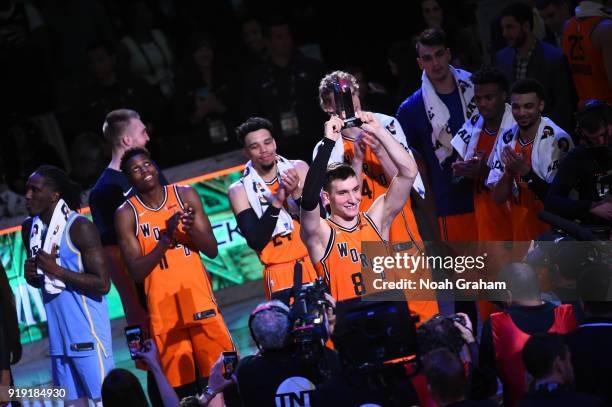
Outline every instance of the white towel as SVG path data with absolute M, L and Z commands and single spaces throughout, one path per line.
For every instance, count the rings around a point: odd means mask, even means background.
M 259 175 L 252 165 L 250 160 L 246 165 L 241 182 L 243 183 L 249 203 L 259 218 L 261 218 L 273 199 L 273 195 L 263 179 Z M 288 195 L 287 200 L 289 211 L 283 207 L 280 211 L 276 225 L 272 235 L 273 236 L 290 234 L 293 230 L 293 219 L 290 212 L 297 216 L 299 215 L 299 208 L 295 201 Z M 281 156 L 277 155 L 276 163 L 278 171 L 278 177 L 282 176 L 287 170 L 294 168 L 293 164 L 288 160 Z
M 589 1 L 582 1 L 575 9 L 577 19 L 578 18 L 597 17 L 603 17 L 612 18 L 612 10 L 606 7 L 600 3 Z
M 435 154 L 440 164 L 453 154 L 453 147 L 451 143 L 453 136 L 450 131 L 448 122 L 450 118 L 449 110 L 439 97 L 424 71 L 423 70 L 421 88 L 426 112 L 432 127 L 431 139 Z M 453 75 L 460 94 L 463 109 L 464 119 L 470 119 L 473 114 L 477 112 L 477 108 L 474 101 L 474 86 L 470 79 L 471 73 L 451 67 L 450 71 Z
M 550 119 L 546 117 L 542 117 L 532 146 L 531 163 L 532 169 L 537 176 L 548 183 L 552 183 L 560 162 L 574 145 L 570 136 Z M 491 169 L 486 184 L 490 188 L 500 180 L 504 172 L 503 164 L 501 161 L 501 154 L 505 146 L 509 146 L 514 149 L 517 141 L 519 130 L 518 125 L 516 124 L 498 137 L 494 151 L 494 157 L 492 161 Z M 515 184 L 513 191 L 518 191 Z
M 34 217 L 31 228 L 29 244 L 30 256 L 34 256 L 41 249 L 48 253 L 52 253 L 53 246 L 57 246 L 58 254 L 61 241 L 66 225 L 68 219 L 72 212 L 64 200 L 60 199 L 56 205 L 48 227 L 44 242 L 42 242 L 44 224 L 39 216 Z M 62 281 L 43 273 L 39 267 L 36 274 L 44 275 L 44 289 L 50 294 L 58 294 L 65 289 L 66 285 Z M 59 256 L 55 259 L 57 264 L 62 265 Z
M 373 113 L 376 118 L 389 132 L 406 150 L 412 157 L 414 155 L 408 146 L 405 135 L 401 126 L 394 117 L 378 113 Z M 328 165 L 333 163 L 344 162 L 344 146 L 343 137 L 341 137 L 336 141 L 329 160 L 328 161 Z M 424 200 L 425 196 L 425 187 L 419 172 L 417 175 L 413 184 L 413 188 Z M 313 161 L 316 156 L 319 148 L 323 144 L 320 141 L 315 147 L 313 151 Z
M 452 139 L 451 144 L 458 153 L 464 160 L 468 160 L 474 157 L 475 150 L 478 144 L 480 134 L 484 125 L 484 118 L 479 114 L 474 114 L 470 119 L 466 121 L 462 127 Z M 498 137 L 515 124 L 515 121 L 509 104 L 505 104 L 505 111 L 496 137 Z M 487 156 L 487 163 L 492 162 L 493 150 L 488 158 Z

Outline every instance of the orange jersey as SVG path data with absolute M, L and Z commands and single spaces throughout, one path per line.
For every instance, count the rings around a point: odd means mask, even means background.
M 568 60 L 575 85 L 581 103 L 588 99 L 597 99 L 606 101 L 612 104 L 612 88 L 609 86 L 604 62 L 603 55 L 594 45 L 591 38 L 592 30 L 606 17 L 589 17 L 580 20 L 574 17 L 570 19 L 565 28 L 563 36 L 563 51 Z
M 384 241 L 377 228 L 366 213 L 362 212 L 357 219 L 357 224 L 351 229 L 344 228 L 327 218 L 327 221 L 331 229 L 331 233 L 324 256 L 315 266 L 318 274 L 324 278 L 328 285 L 332 296 L 338 301 L 349 299 L 365 294 L 365 287 L 361 269 L 363 263 L 369 264 L 362 253 L 362 242 L 371 241 Z
M 517 177 L 516 182 L 518 186 L 518 196 L 513 197 L 510 206 L 513 236 L 512 240 L 517 241 L 526 241 L 534 239 L 546 231 L 550 230 L 550 226 L 538 219 L 538 215 L 544 208 L 543 202 L 529 189 L 527 183 Z M 523 159 L 531 165 L 531 159 L 533 142 L 523 146 L 518 139 L 514 151 L 523 155 Z
M 474 194 L 474 210 L 478 231 L 478 239 L 482 241 L 501 241 L 512 240 L 512 232 L 509 207 L 505 204 L 499 205 L 495 203 L 492 197 L 491 191 L 483 186 L 479 179 L 479 187 Z M 480 134 L 475 151 L 485 151 L 484 160 L 491 154 L 496 140 L 496 134 L 490 135 L 483 129 Z
M 153 334 L 160 335 L 174 329 L 194 326 L 206 323 L 208 318 L 219 314 L 207 273 L 201 261 L 198 250 L 191 246 L 187 234 L 178 231 L 176 246 L 167 250 L 159 263 L 145 279 L 144 283 Z M 159 208 L 149 208 L 136 195 L 127 201 L 133 209 L 136 222 L 136 234 L 143 257 L 151 252 L 165 232 L 167 219 L 183 207 L 176 185 L 164 186 L 164 199 Z
M 367 211 L 376 199 L 387 192 L 391 181 L 386 175 L 382 166 L 378 158 L 368 146 L 364 153 L 362 176 L 361 198 L 360 211 Z M 410 199 L 408 199 L 402 210 L 396 217 L 392 223 L 389 233 L 389 240 L 393 242 L 402 242 L 411 241 L 420 242 L 422 241 L 412 209 Z M 344 161 L 350 164 L 354 156 L 354 145 L 353 141 L 347 138 L 343 137 L 344 149 Z
M 300 225 L 298 221 L 293 219 L 293 230 L 290 234 L 274 236 L 258 254 L 261 262 L 267 266 L 283 263 L 292 262 L 308 256 L 307 248 L 303 243 L 300 237 Z M 278 179 L 266 184 L 273 195 L 278 190 L 279 184 Z

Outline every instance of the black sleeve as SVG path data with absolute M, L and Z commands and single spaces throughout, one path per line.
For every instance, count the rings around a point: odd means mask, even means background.
M 243 235 L 247 241 L 248 246 L 254 250 L 259 252 L 264 248 L 271 238 L 277 222 L 280 209 L 273 206 L 274 205 L 270 205 L 259 219 L 252 207 L 241 212 L 236 216 L 238 225 Z
M 531 170 L 529 174 L 527 175 L 528 179 L 528 184 L 529 188 L 540 200 L 544 201 L 548 193 L 549 185 L 546 181 L 542 179 Z
M 584 200 L 576 200 L 569 197 L 571 189 L 579 185 L 581 169 L 580 162 L 570 153 L 561 164 L 555 177 L 550 187 L 545 203 L 546 209 L 563 217 L 570 219 L 578 219 L 588 214 L 591 206 L 591 202 Z
M 305 181 L 302 193 L 301 207 L 308 211 L 314 210 L 319 203 L 319 196 L 324 180 L 328 162 L 335 143 L 332 139 L 324 138 L 322 144 L 319 148 L 317 154 L 308 171 Z

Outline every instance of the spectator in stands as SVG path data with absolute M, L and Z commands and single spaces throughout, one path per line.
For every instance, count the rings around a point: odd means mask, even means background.
M 278 149 L 290 157 L 310 161 L 310 151 L 319 139 L 323 123 L 325 119 L 316 102 L 318 81 L 324 74 L 324 68 L 321 62 L 304 56 L 296 51 L 288 22 L 281 17 L 271 16 L 266 23 L 264 32 L 270 55 L 269 61 L 257 67 L 251 72 L 247 81 L 241 112 L 244 118 L 255 116 L 267 118 L 273 122 L 275 128 L 280 129 L 277 144 Z
M 572 16 L 569 9 L 568 0 L 536 0 L 536 6 L 540 15 L 546 26 L 555 36 L 555 44 L 557 48 L 561 48 L 562 44 L 563 32 L 565 24 Z
M 76 73 L 82 73 L 85 69 L 85 62 L 82 58 L 90 44 L 96 41 L 105 41 L 112 42 L 116 38 L 113 26 L 105 10 L 97 0 L 51 0 L 41 3 L 41 9 L 42 15 L 51 32 L 51 37 L 57 53 L 57 68 L 61 77 Z
M 241 60 L 249 69 L 247 72 L 256 66 L 265 62 L 269 56 L 269 50 L 263 33 L 263 29 L 260 21 L 254 17 L 246 17 L 241 24 L 241 38 L 247 52 L 241 55 Z
M 89 71 L 92 79 L 91 83 L 82 90 L 81 101 L 77 104 L 75 115 L 71 119 L 75 121 L 73 129 L 67 129 L 77 134 L 86 131 L 99 133 L 100 125 L 104 120 L 107 114 L 114 110 L 126 107 L 139 111 L 144 119 L 149 123 L 149 127 L 162 130 L 166 127 L 162 118 L 165 107 L 165 101 L 158 88 L 150 85 L 140 78 L 128 73 L 130 72 L 118 70 L 116 49 L 111 43 L 98 42 L 91 45 L 87 53 Z
M 225 152 L 238 147 L 230 133 L 235 126 L 236 121 L 232 118 L 237 112 L 237 107 L 231 92 L 230 85 L 231 80 L 225 74 L 226 70 L 216 56 L 213 40 L 205 35 L 198 35 L 190 40 L 182 68 L 177 79 L 177 90 L 175 100 L 176 123 L 185 134 L 184 142 L 172 143 L 181 149 L 176 154 L 185 154 L 187 150 L 191 150 L 192 156 L 184 156 L 184 159 L 199 158 Z
M 400 104 L 406 99 L 406 95 L 414 93 L 419 87 L 420 79 L 422 72 L 418 65 L 415 65 L 414 62 L 417 57 L 414 45 L 411 41 L 394 42 L 389 48 L 387 61 L 393 78 L 392 85 L 390 89 L 394 90 L 393 95 L 396 105 Z
M 102 385 L 102 401 L 104 405 L 113 406 L 124 405 L 134 407 L 145 407 L 149 405 L 142 387 L 137 377 L 129 371 L 124 369 L 113 369 L 107 375 Z M 143 349 L 135 353 L 138 359 L 144 362 L 153 375 L 160 393 L 162 404 L 166 407 L 177 407 L 179 404 L 179 399 L 176 393 L 164 375 L 159 359 L 157 348 L 153 339 L 147 339 L 144 343 Z
M 106 158 L 104 154 L 104 146 L 103 139 L 98 135 L 92 132 L 85 132 L 76 137 L 72 144 L 70 149 L 71 167 L 71 174 L 73 179 L 85 190 L 91 188 L 94 184 L 98 176 L 103 170 L 106 164 Z
M 504 72 L 510 83 L 529 77 L 538 80 L 544 88 L 546 97 L 545 102 L 544 115 L 550 118 L 562 128 L 567 129 L 572 129 L 572 114 L 576 105 L 575 92 L 567 62 L 560 49 L 538 40 L 532 31 L 534 18 L 531 7 L 524 3 L 514 3 L 504 9 L 501 14 L 501 24 L 503 36 L 508 46 L 497 52 L 494 58 L 494 65 Z
M 581 298 L 585 298 L 583 304 L 586 320 L 574 331 L 566 335 L 566 342 L 571 352 L 572 362 L 574 369 L 576 391 L 590 394 L 605 398 L 608 403 L 612 403 L 612 389 L 609 378 L 612 377 L 612 349 L 610 345 L 612 338 L 612 303 L 607 295 L 612 273 L 608 264 L 596 264 L 584 269 L 583 276 L 578 282 L 578 291 Z
M 41 164 L 46 163 L 62 168 L 64 167 L 63 163 L 56 149 L 50 144 L 46 142 L 41 132 L 33 122 L 24 117 L 15 117 L 8 124 L 8 137 L 4 137 L 1 143 L 0 153 L 4 156 L 7 183 L 10 189 L 21 195 L 25 195 L 25 184 L 29 175 Z
M 576 320 L 571 305 L 561 305 L 557 306 L 541 300 L 538 277 L 531 267 L 523 263 L 511 263 L 503 268 L 498 279 L 506 283 L 507 302 L 508 306 L 503 312 L 493 313 L 483 326 L 479 356 L 479 361 L 482 373 L 490 377 L 497 376 L 502 382 L 504 394 L 504 406 L 515 406 L 527 390 L 527 384 L 525 380 L 525 368 L 521 359 L 521 351 L 528 338 L 534 334 L 547 332 L 564 334 L 576 328 Z M 496 386 L 492 386 L 485 393 L 486 397 L 495 394 Z
M 473 71 L 479 68 L 481 64 L 481 57 L 477 37 L 473 26 L 467 25 L 465 21 L 461 21 L 461 24 L 453 18 L 453 13 L 449 11 L 451 4 L 446 3 L 442 0 L 421 0 L 421 13 L 424 25 L 423 29 L 437 29 L 442 30 L 448 35 L 449 47 L 452 51 L 452 58 L 451 62 L 454 67 L 464 69 L 469 71 Z
M 576 10 L 576 16 L 571 18 L 564 30 L 563 37 L 563 51 L 568 60 L 571 71 L 577 90 L 580 104 L 589 99 L 599 99 L 612 105 L 612 10 L 604 5 L 609 2 L 601 0 L 593 0 L 591 1 L 581 1 Z
M 538 219 L 538 214 L 544 208 L 543 204 L 549 185 L 553 180 L 560 163 L 573 146 L 573 142 L 569 135 L 552 120 L 541 115 L 545 105 L 545 96 L 543 86 L 534 79 L 528 78 L 516 82 L 511 89 L 511 102 L 512 114 L 516 123 L 504 132 L 498 140 L 491 162 L 491 168 L 486 184 L 492 191 L 492 196 L 496 203 L 501 204 L 509 201 L 513 241 L 528 241 L 534 239 L 550 229 L 550 225 L 544 223 Z
M 152 13 L 146 1 L 141 0 L 125 3 L 125 20 L 128 34 L 121 39 L 121 47 L 119 51 L 119 60 L 122 67 L 127 67 L 132 74 L 145 80 L 149 85 L 157 87 L 166 98 L 172 98 L 175 89 L 174 76 L 174 54 L 169 40 L 161 30 L 153 28 L 155 24 Z
M 423 359 L 424 370 L 428 385 L 430 391 L 433 399 L 439 407 L 492 407 L 496 405 L 493 401 L 489 400 L 479 401 L 473 401 L 467 400 L 468 382 L 463 362 L 458 356 L 446 348 L 437 348 L 426 354 Z
M 16 112 L 22 114 L 38 114 L 47 112 L 52 109 L 53 98 L 50 80 L 50 60 L 48 51 L 50 47 L 50 38 L 47 26 L 42 18 L 38 9 L 33 3 L 14 0 L 3 1 L 0 7 L 0 64 L 4 72 L 0 76 L 0 86 L 2 90 L 0 98 L 0 112 Z
M 555 334 L 542 333 L 531 336 L 526 342 L 522 351 L 522 360 L 527 371 L 533 378 L 530 388 L 518 405 L 520 407 L 545 407 L 582 406 L 587 407 L 604 405 L 603 401 L 589 395 L 577 393 L 572 390 L 574 378 L 570 352 L 561 335 Z
M 363 66 L 356 66 L 354 67 L 350 67 L 347 71 L 355 77 L 359 90 L 359 97 L 361 104 L 361 110 L 382 113 L 386 115 L 394 115 L 397 105 L 387 89 L 381 84 L 377 82 L 371 81 Z

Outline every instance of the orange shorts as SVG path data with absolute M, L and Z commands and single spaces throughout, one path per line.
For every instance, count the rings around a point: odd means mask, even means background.
M 478 241 L 478 230 L 476 218 L 474 212 L 468 212 L 470 213 L 442 216 L 438 217 L 441 236 L 443 241 Z
M 282 263 L 266 266 L 264 269 L 263 275 L 265 292 L 267 300 L 270 300 L 272 292 L 273 293 L 293 286 L 293 278 L 295 261 Z M 313 281 L 317 278 L 317 274 L 308 256 L 301 258 L 302 266 L 302 283 L 308 283 Z
M 204 320 L 203 324 L 193 327 L 176 329 L 154 337 L 159 353 L 162 370 L 173 388 L 191 383 L 196 380 L 195 370 L 196 362 L 201 377 L 208 377 L 212 366 L 223 351 L 235 351 L 233 341 L 221 315 Z

